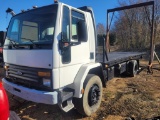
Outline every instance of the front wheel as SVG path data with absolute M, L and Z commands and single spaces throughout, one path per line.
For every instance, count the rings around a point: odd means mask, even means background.
M 74 99 L 74 102 L 75 106 L 79 113 L 80 113 L 86 116 L 90 116 L 93 113 L 97 111 L 100 106 L 102 98 L 102 84 L 101 80 L 97 75 L 89 74 L 88 74 L 85 80 L 84 85 L 84 93 L 82 97 L 83 98 L 78 98 Z

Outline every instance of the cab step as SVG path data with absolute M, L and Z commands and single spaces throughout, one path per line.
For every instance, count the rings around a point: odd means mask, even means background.
M 58 99 L 59 97 L 59 106 L 64 112 L 68 112 L 69 111 L 73 108 L 74 108 L 74 104 L 72 103 L 72 99 L 74 94 L 74 90 L 69 88 L 66 88 L 60 91 L 59 92 L 58 96 L 59 95 Z

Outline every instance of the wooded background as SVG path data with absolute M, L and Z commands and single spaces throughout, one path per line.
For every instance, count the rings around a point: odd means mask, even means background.
M 116 12 L 113 19 L 111 28 L 110 33 L 110 45 L 113 46 L 117 46 L 120 50 L 127 51 L 133 51 L 137 50 L 142 51 L 149 49 L 150 45 L 151 25 L 150 27 L 149 18 L 151 22 L 152 14 L 152 6 L 146 6 L 148 7 L 132 8 L 134 9 L 125 10 L 118 12 Z M 154 26 L 154 41 L 156 45 L 159 45 L 160 43 L 160 0 L 154 0 L 155 2 L 155 7 Z M 97 34 L 98 40 L 97 42 L 98 46 L 104 45 L 103 44 L 103 36 L 105 39 L 106 33 L 106 27 L 104 24 L 100 23 L 98 23 L 97 26 Z M 120 7 L 129 5 L 136 4 L 144 2 L 148 2 L 152 0 L 117 0 L 118 6 L 115 7 Z M 113 14 L 110 14 L 110 19 L 112 15 Z

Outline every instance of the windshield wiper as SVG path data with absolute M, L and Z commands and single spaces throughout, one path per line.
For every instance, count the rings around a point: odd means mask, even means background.
M 24 39 L 31 42 L 33 46 L 38 47 L 36 48 L 40 48 L 38 45 L 33 42 L 34 40 L 26 38 L 22 38 L 20 39 Z
M 14 48 L 19 48 L 14 40 L 11 39 L 7 37 L 7 41 L 8 39 Z

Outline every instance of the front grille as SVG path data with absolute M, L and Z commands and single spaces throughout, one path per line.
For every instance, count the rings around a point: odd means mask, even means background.
M 47 69 L 43 69 L 35 68 L 20 66 L 8 64 L 6 65 L 9 66 L 7 72 L 8 74 L 6 75 L 6 79 L 11 82 L 14 83 L 30 88 L 36 89 L 39 90 L 52 91 L 52 86 L 48 87 L 44 86 L 43 83 L 42 78 L 38 76 L 38 71 L 50 71 L 51 74 L 51 70 Z

